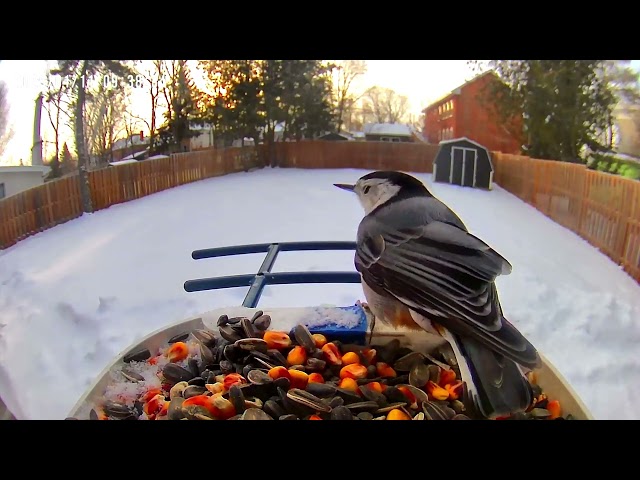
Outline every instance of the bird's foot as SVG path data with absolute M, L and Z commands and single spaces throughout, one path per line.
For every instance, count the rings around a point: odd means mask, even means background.
M 356 303 L 356 305 L 361 307 L 366 310 L 369 310 L 368 304 L 367 302 L 363 302 L 359 300 L 357 300 Z

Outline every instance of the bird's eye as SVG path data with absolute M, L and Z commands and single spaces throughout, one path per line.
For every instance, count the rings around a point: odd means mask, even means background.
M 370 188 L 370 186 L 365 186 L 363 190 L 363 193 L 366 194 L 369 192 Z

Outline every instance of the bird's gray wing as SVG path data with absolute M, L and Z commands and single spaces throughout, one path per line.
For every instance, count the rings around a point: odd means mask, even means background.
M 481 240 L 457 226 L 437 221 L 418 227 L 394 229 L 370 217 L 364 221 L 359 233 L 356 252 L 356 267 L 368 284 L 385 291 L 407 306 L 417 311 L 455 333 L 476 338 L 479 342 L 523 365 L 533 368 L 539 361 L 535 348 L 508 322 L 503 318 L 494 282 L 498 275 L 511 273 L 510 263 Z

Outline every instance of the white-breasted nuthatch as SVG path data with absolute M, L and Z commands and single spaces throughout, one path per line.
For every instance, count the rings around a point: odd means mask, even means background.
M 355 267 L 361 275 L 364 294 L 369 307 L 375 318 L 397 328 L 401 326 L 440 334 L 451 344 L 472 406 L 488 419 L 526 410 L 532 404 L 533 398 L 530 385 L 524 375 L 525 369 L 537 369 L 541 363 L 536 348 L 504 317 L 495 284 L 496 276 L 511 274 L 512 265 L 483 241 L 471 234 L 457 215 L 442 202 L 433 196 L 421 181 L 405 173 L 394 171 L 376 171 L 361 177 L 355 185 L 333 184 L 338 187 L 355 193 L 366 213 L 358 228 Z

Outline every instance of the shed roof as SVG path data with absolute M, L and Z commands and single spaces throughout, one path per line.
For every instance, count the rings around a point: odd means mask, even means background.
M 459 137 L 454 139 L 442 140 L 439 142 L 439 146 L 440 145 L 459 142 L 460 141 L 466 141 L 471 143 L 483 149 L 489 153 L 489 150 L 484 146 L 472 140 L 467 137 Z

